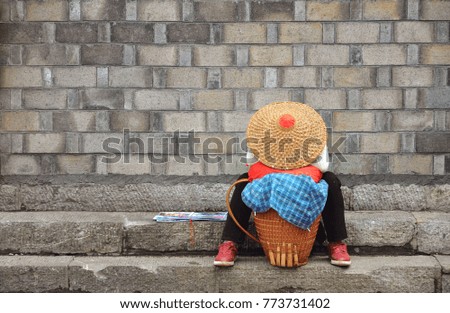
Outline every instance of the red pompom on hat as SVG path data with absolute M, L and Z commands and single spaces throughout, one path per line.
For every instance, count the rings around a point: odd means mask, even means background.
M 291 115 L 289 114 L 285 114 L 280 117 L 278 122 L 281 127 L 285 129 L 288 129 L 293 128 L 296 122 L 295 118 Z

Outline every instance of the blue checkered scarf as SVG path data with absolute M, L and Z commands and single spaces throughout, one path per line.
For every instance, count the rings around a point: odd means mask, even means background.
M 323 179 L 316 184 L 312 178 L 306 175 L 298 175 L 274 173 L 265 175 L 263 178 L 255 180 L 247 185 L 242 192 L 242 199 L 247 206 L 251 208 L 254 212 L 260 213 L 265 212 L 272 208 L 285 220 L 303 229 L 308 229 L 323 210 L 327 199 L 328 191 L 328 185 Z

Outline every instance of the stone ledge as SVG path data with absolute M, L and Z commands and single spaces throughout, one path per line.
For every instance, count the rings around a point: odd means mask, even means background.
M 443 291 L 436 282 L 442 279 L 442 271 L 438 261 L 433 256 L 397 256 L 353 257 L 351 266 L 346 269 L 331 266 L 326 257 L 313 257 L 307 265 L 296 269 L 285 269 L 273 267 L 262 257 L 241 257 L 233 268 L 222 269 L 212 266 L 212 257 L 191 256 L 177 257 L 158 256 L 150 257 L 74 257 L 0 256 L 0 292 L 49 292 L 57 290 L 62 291 L 89 292 L 270 292 L 352 292 L 356 293 L 367 292 L 404 292 L 427 293 Z
M 217 249 L 223 229 L 223 222 L 200 222 L 158 223 L 153 220 L 155 213 L 134 212 L 130 213 L 86 212 L 0 212 L 0 247 L 0 253 L 44 254 L 123 255 L 173 253 L 214 253 Z M 382 251 L 386 249 L 392 252 L 403 253 L 450 254 L 450 241 L 446 239 L 450 231 L 450 214 L 430 212 L 372 211 L 347 212 L 346 219 L 349 238 L 345 240 L 354 251 Z M 260 247 L 249 239 L 241 248 L 241 253 L 253 253 Z
M 82 211 L 137 212 L 141 211 L 154 212 L 167 210 L 184 211 L 219 211 L 225 209 L 225 193 L 236 177 L 169 177 L 161 176 L 139 180 L 134 177 L 125 178 L 121 175 L 114 184 L 109 177 L 105 180 L 77 182 L 52 180 L 47 181 L 31 180 L 4 181 L 0 188 L 0 211 Z M 397 183 L 391 184 L 379 184 L 369 183 L 342 187 L 345 203 L 348 210 L 391 210 L 414 211 L 435 211 L 450 212 L 450 184 L 427 184 L 423 185 L 419 183 L 406 185 Z

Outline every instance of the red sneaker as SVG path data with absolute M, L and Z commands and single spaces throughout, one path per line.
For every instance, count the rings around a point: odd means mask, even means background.
M 347 246 L 345 243 L 339 242 L 333 242 L 328 244 L 328 253 L 331 260 L 331 264 L 339 266 L 347 266 L 351 265 L 350 257 L 347 251 Z
M 220 245 L 219 246 L 219 250 L 217 255 L 214 261 L 214 265 L 216 266 L 227 267 L 233 266 L 235 261 L 237 257 L 237 249 L 235 244 L 231 241 L 226 241 Z

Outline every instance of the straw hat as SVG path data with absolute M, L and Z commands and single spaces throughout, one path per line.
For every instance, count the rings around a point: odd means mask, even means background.
M 270 167 L 280 169 L 291 169 L 303 167 L 312 163 L 321 153 L 325 146 L 327 138 L 326 126 L 320 115 L 312 108 L 306 104 L 294 102 L 275 102 L 267 105 L 258 110 L 251 118 L 247 130 L 247 145 L 258 159 L 264 164 Z

